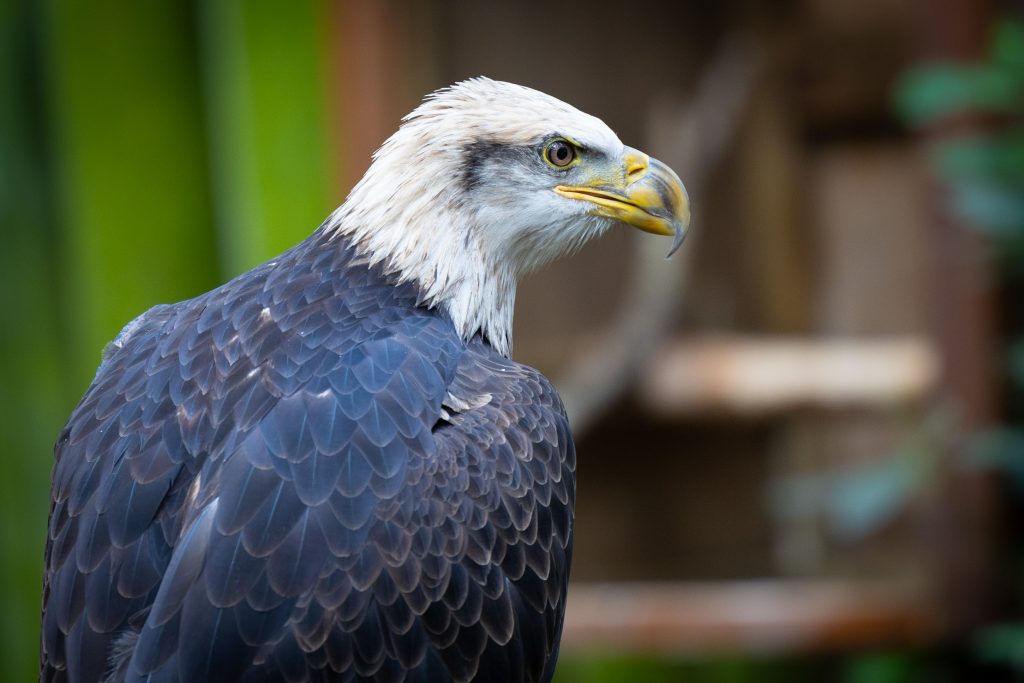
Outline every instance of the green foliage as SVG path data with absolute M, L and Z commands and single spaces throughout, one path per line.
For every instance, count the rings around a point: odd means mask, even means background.
M 54 226 L 46 202 L 46 168 L 34 151 L 41 133 L 38 126 L 38 111 L 32 108 L 33 91 L 25 54 L 27 14 L 22 6 L 0 1 L 0 224 L 3 228 L 3 248 L 0 252 L 0 307 L 6 321 L 0 327 L 0 358 L 6 359 L 0 375 L 0 458 L 0 583 L 4 605 L 0 615 L 0 681 L 30 681 L 37 677 L 38 612 L 51 445 L 55 439 L 64 408 L 61 363 L 56 349 L 57 321 L 52 311 L 58 293 L 50 275 L 56 269 L 47 243 Z
M 900 112 L 908 122 L 917 125 L 928 123 L 939 118 L 974 110 L 982 110 L 994 112 L 1012 112 L 1021 102 L 1019 75 L 997 64 L 974 66 L 950 64 L 922 66 L 911 70 L 906 74 L 897 103 Z
M 948 182 L 950 190 L 950 208 L 967 222 L 1011 246 L 1024 235 L 1024 123 L 1020 120 L 1024 110 L 1024 24 L 1007 19 L 996 27 L 986 61 L 979 64 L 935 64 L 919 66 L 907 72 L 896 91 L 896 106 L 906 121 L 913 125 L 938 124 L 965 117 L 977 119 L 987 117 L 981 130 L 953 135 L 936 144 L 932 152 L 932 164 Z M 1006 252 L 1017 258 L 1024 253 L 1015 248 Z
M 789 683 L 793 681 L 840 681 L 844 683 L 916 683 L 937 679 L 928 676 L 928 665 L 917 652 L 871 652 L 864 654 L 778 657 L 722 654 L 699 658 L 679 658 L 648 656 L 619 656 L 606 653 L 583 657 L 579 655 L 561 657 L 553 683 L 675 683 L 679 681 L 690 683 Z
M 1017 340 L 1010 344 L 1007 353 L 1007 371 L 1011 380 L 1019 386 L 1024 386 L 1024 340 Z
M 904 510 L 909 499 L 919 490 L 930 474 L 934 459 L 931 451 L 922 452 L 911 450 L 891 454 L 874 464 L 840 473 L 831 479 L 824 501 L 824 509 L 831 528 L 839 537 L 850 540 L 861 538 L 876 530 Z
M 843 683 L 906 683 L 922 680 L 921 666 L 913 656 L 902 652 L 887 652 L 883 653 L 870 653 L 852 657 L 846 664 L 843 671 L 842 679 Z
M 327 23 L 325 0 L 301 0 L 282 13 L 277 3 L 234 0 L 190 3 L 156 0 L 137 3 L 65 0 L 0 0 L 0 220 L 5 242 L 0 254 L 0 306 L 6 322 L 0 326 L 0 443 L 4 467 L 0 487 L 0 681 L 29 681 L 37 677 L 40 592 L 52 449 L 64 420 L 92 377 L 104 346 L 129 320 L 156 304 L 195 296 L 236 273 L 283 250 L 312 231 L 340 199 L 329 168 Z
M 268 1 L 225 0 L 199 3 L 202 64 L 205 86 L 210 153 L 222 272 L 230 277 L 246 270 L 303 239 L 340 199 L 333 195 L 335 179 L 330 171 L 327 75 L 327 9 L 325 1 L 294 3 L 283 13 L 279 3 Z
M 48 98 L 56 175 L 60 233 L 54 246 L 60 257 L 54 274 L 62 279 L 68 334 L 62 352 L 72 359 L 70 366 L 78 391 L 84 390 L 100 357 L 101 348 L 130 320 L 153 305 L 197 295 L 216 283 L 215 247 L 196 55 L 189 36 L 190 7 L 170 0 L 139 3 L 102 2 L 90 3 L 54 0 L 42 20 L 42 42 L 47 70 Z
M 1024 431 L 1008 427 L 985 430 L 972 435 L 967 448 L 968 463 L 974 465 L 998 471 L 1007 476 L 1011 483 L 1015 485 L 1020 493 L 1024 493 Z
M 731 656 L 723 655 L 694 659 L 688 659 L 648 656 L 619 656 L 595 653 L 591 656 L 563 656 L 559 662 L 554 683 L 665 683 L 684 681 L 688 683 L 785 683 L 796 680 L 819 680 L 824 662 L 798 658 L 765 658 L 739 655 Z
M 896 518 L 931 479 L 935 468 L 936 441 L 941 425 L 927 424 L 908 433 L 900 448 L 872 462 L 822 473 L 794 476 L 774 482 L 768 500 L 776 516 L 821 516 L 838 539 L 849 542 L 862 539 Z
M 910 124 L 915 125 L 930 123 L 938 119 L 968 112 L 982 112 L 1016 114 L 1024 108 L 1024 24 L 1011 20 L 1006 20 L 995 26 L 987 60 L 980 64 L 926 64 L 909 69 L 896 90 L 896 108 Z
M 1018 672 L 1024 672 L 1024 623 L 1008 623 L 985 628 L 976 635 L 976 652 L 983 661 L 1008 665 Z
M 911 125 L 945 125 L 950 132 L 931 149 L 932 165 L 945 180 L 950 190 L 950 208 L 955 214 L 990 237 L 993 244 L 1000 250 L 1009 275 L 1019 277 L 1024 270 L 1024 22 L 1005 20 L 995 28 L 986 59 L 981 64 L 925 65 L 909 71 L 897 92 L 897 107 Z M 1019 491 L 1024 493 L 1024 431 L 1018 425 L 1008 425 L 970 436 L 967 462 L 1003 472 Z M 977 655 L 985 661 L 1005 664 L 1024 672 L 1024 624 L 1012 623 L 986 629 L 977 636 Z M 1024 341 L 1018 340 L 1008 346 L 1007 376 L 1018 392 L 1024 391 Z

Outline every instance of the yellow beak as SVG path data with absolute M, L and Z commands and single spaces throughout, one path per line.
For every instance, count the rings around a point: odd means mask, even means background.
M 672 255 L 683 242 L 690 220 L 690 206 L 686 191 L 679 177 L 666 165 L 637 150 L 627 147 L 622 158 L 622 166 L 607 174 L 612 177 L 598 177 L 584 185 L 571 186 L 559 185 L 553 189 L 561 196 L 590 202 L 594 205 L 590 213 L 615 219 L 654 234 L 675 237 L 668 256 Z

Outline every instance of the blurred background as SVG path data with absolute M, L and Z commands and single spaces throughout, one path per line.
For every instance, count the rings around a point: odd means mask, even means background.
M 690 188 L 695 218 L 681 256 L 665 262 L 666 242 L 621 230 L 524 282 L 518 302 L 515 357 L 553 377 L 574 420 L 580 454 L 574 578 L 557 683 L 658 681 L 1024 681 L 1024 378 L 1024 27 L 1021 3 L 990 0 L 726 0 L 717 3 L 621 2 L 298 1 L 118 2 L 0 0 L 0 556 L 0 681 L 36 678 L 41 573 L 53 441 L 97 366 L 102 348 L 126 322 L 154 304 L 196 296 L 301 240 L 342 200 L 379 145 L 427 91 L 479 74 L 539 88 L 604 119 L 623 139 L 672 165 Z

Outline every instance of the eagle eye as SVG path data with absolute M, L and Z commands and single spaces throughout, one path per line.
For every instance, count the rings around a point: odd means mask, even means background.
M 572 144 L 565 140 L 561 139 L 556 139 L 547 145 L 544 151 L 544 158 L 548 163 L 557 168 L 566 168 L 576 160 L 577 156 L 577 150 Z

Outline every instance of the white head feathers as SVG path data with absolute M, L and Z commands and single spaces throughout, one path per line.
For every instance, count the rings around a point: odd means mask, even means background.
M 541 92 L 513 84 L 475 77 L 434 93 L 404 119 L 402 125 L 375 154 L 369 170 L 329 220 L 328 229 L 349 236 L 372 263 L 380 263 L 403 280 L 417 281 L 424 294 L 424 304 L 447 309 L 460 333 L 467 338 L 480 331 L 501 354 L 509 355 L 517 276 L 572 251 L 613 224 L 610 219 L 588 215 L 585 204 L 558 196 L 538 150 L 544 142 L 557 135 L 617 158 L 624 145 L 603 122 Z

